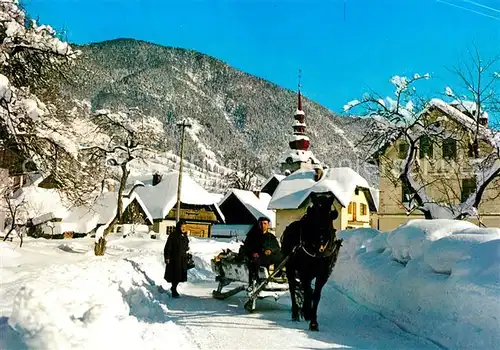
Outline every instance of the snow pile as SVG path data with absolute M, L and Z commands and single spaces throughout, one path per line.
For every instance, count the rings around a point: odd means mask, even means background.
M 37 279 L 22 287 L 15 297 L 13 309 L 9 324 L 23 335 L 26 343 L 31 349 L 59 349 L 79 348 L 90 349 L 113 348 L 158 348 L 164 346 L 178 348 L 183 346 L 183 337 L 180 330 L 169 320 L 167 307 L 158 293 L 157 289 L 144 271 L 151 269 L 151 265 L 161 266 L 158 261 L 158 256 L 149 258 L 112 261 L 111 259 L 95 259 L 81 264 L 56 266 L 48 269 Z
M 5 264 L 4 263 L 6 259 L 8 260 L 20 257 L 22 255 L 18 252 L 8 244 L 4 242 L 0 242 L 0 266 L 4 266 Z
M 165 242 L 153 240 L 129 239 L 115 239 L 108 244 L 108 251 L 113 252 L 103 258 L 94 257 L 92 251 L 82 254 L 86 256 L 84 261 L 72 264 L 50 265 L 26 284 L 18 286 L 18 291 L 14 299 L 12 313 L 8 319 L 9 325 L 19 332 L 29 349 L 103 349 L 107 348 L 136 349 L 185 348 L 190 346 L 189 339 L 182 328 L 172 322 L 173 315 L 168 303 L 173 302 L 167 294 L 159 292 L 159 285 L 168 290 L 167 283 L 163 280 L 164 268 L 162 249 Z M 223 249 L 238 250 L 239 243 L 225 243 L 208 240 L 190 238 L 190 248 L 195 260 L 196 267 L 189 271 L 188 282 L 214 281 L 214 275 L 211 270 L 210 260 Z M 71 245 L 59 245 L 60 254 L 74 254 L 82 251 Z M 5 244 L 0 246 L 2 254 L 9 250 Z M 186 285 L 181 284 L 180 288 L 181 294 Z
M 424 336 L 441 346 L 456 348 L 495 348 L 500 341 L 499 327 L 500 303 L 500 228 L 482 229 L 468 222 L 449 220 L 413 220 L 390 232 L 383 232 L 373 229 L 342 230 L 339 234 L 344 241 L 339 260 L 333 274 L 333 279 L 339 288 L 358 302 L 373 308 L 411 332 Z

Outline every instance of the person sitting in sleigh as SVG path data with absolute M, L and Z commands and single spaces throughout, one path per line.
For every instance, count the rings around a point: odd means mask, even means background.
M 273 263 L 276 267 L 281 262 L 282 258 L 280 246 L 276 237 L 270 230 L 270 219 L 266 217 L 260 217 L 257 223 L 248 233 L 243 246 L 243 252 L 248 261 L 249 277 L 249 281 L 250 287 L 258 278 L 258 273 L 260 265 L 269 268 Z

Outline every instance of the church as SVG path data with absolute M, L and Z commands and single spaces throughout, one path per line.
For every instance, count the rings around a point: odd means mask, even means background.
M 273 180 L 279 179 L 279 183 L 274 190 L 268 208 L 276 211 L 276 236 L 280 238 L 284 230 L 290 223 L 301 218 L 311 203 L 310 198 L 312 193 L 320 193 L 335 197 L 333 206 L 339 213 L 338 218 L 333 222 L 333 226 L 338 230 L 371 226 L 370 214 L 377 212 L 378 202 L 378 191 L 370 186 L 366 180 L 351 168 L 329 168 L 321 163 L 314 155 L 310 149 L 311 141 L 306 132 L 306 115 L 304 111 L 301 92 L 299 83 L 297 98 L 297 108 L 293 116 L 293 133 L 288 144 L 289 148 L 284 154 L 280 165 L 281 175 L 274 175 Z

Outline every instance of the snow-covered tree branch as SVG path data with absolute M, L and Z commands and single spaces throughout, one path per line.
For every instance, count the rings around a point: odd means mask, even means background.
M 227 166 L 233 170 L 225 176 L 225 179 L 229 188 L 245 190 L 252 190 L 259 187 L 259 179 L 262 175 L 263 171 L 263 167 L 261 161 L 255 157 L 249 157 L 242 159 L 237 151 L 226 156 Z
M 415 85 L 421 80 L 431 78 L 427 74 L 422 76 L 417 74 L 411 78 L 395 76 L 391 80 L 395 87 L 395 98 L 382 98 L 379 94 L 372 92 L 364 95 L 362 99 L 349 102 L 344 107 L 345 111 L 359 109 L 362 116 L 371 117 L 372 123 L 371 131 L 360 142 L 370 145 L 379 166 L 382 175 L 401 185 L 406 195 L 402 200 L 409 214 L 416 209 L 423 213 L 426 218 L 450 218 L 461 219 L 478 215 L 478 208 L 484 198 L 488 188 L 500 177 L 500 134 L 487 126 L 487 113 L 481 108 L 486 105 L 493 110 L 499 107 L 495 103 L 498 92 L 498 76 L 490 73 L 495 64 L 482 65 L 478 54 L 475 76 L 472 69 L 459 76 L 467 85 L 467 92 L 458 98 L 450 87 L 446 88 L 445 94 L 456 99 L 449 104 L 439 99 L 427 99 L 417 96 Z M 470 175 L 470 182 L 464 181 L 466 175 Z M 490 81 L 484 78 L 490 76 Z
M 134 107 L 125 112 L 112 113 L 108 110 L 98 110 L 90 117 L 94 126 L 93 134 L 98 135 L 107 135 L 100 138 L 96 137 L 84 148 L 85 152 L 92 154 L 92 158 L 105 159 L 108 166 L 119 169 L 119 174 L 115 174 L 119 181 L 117 196 L 117 211 L 111 222 L 99 228 L 96 235 L 95 255 L 104 255 L 106 242 L 105 238 L 121 220 L 123 215 L 123 196 L 129 197 L 138 185 L 134 184 L 131 189 L 127 189 L 127 183 L 130 173 L 130 168 L 129 164 L 135 160 L 141 160 L 142 153 L 161 142 L 163 126 L 157 118 L 146 116 Z
M 17 0 L 2 0 L 0 4 L 0 66 L 0 134 L 3 148 L 18 154 L 20 159 L 28 160 L 35 164 L 36 169 L 46 176 L 51 176 L 60 189 L 66 193 L 69 200 L 75 203 L 86 200 L 85 196 L 97 188 L 97 182 L 91 181 L 96 177 L 86 176 L 97 171 L 95 164 L 90 163 L 79 151 L 79 140 L 75 138 L 75 116 L 64 109 L 58 89 L 60 79 L 66 76 L 68 71 L 78 54 L 65 42 L 56 37 L 56 33 L 50 26 L 40 25 L 32 20 L 28 20 L 24 11 L 19 5 Z

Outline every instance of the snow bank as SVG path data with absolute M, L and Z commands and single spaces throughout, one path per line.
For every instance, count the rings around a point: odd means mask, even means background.
M 12 248 L 8 243 L 4 242 L 0 242 L 0 258 L 2 261 L 2 263 L 5 258 L 9 259 L 16 258 L 21 256 L 21 254 Z M 1 265 L 0 266 L 3 266 L 3 262 Z
M 500 229 L 482 229 L 468 222 L 448 220 L 413 220 L 390 232 L 382 232 L 372 229 L 347 230 L 338 233 L 344 240 L 338 263 L 334 270 L 333 278 L 338 288 L 358 302 L 374 309 L 411 332 L 426 337 L 441 346 L 455 348 L 496 348 L 500 342 L 500 235 Z
M 184 346 L 184 338 L 180 330 L 169 320 L 168 307 L 145 271 L 153 266 L 161 266 L 158 256 L 146 258 L 114 261 L 110 259 L 96 259 L 80 264 L 56 266 L 47 270 L 37 279 L 22 287 L 15 297 L 13 309 L 9 324 L 22 334 L 27 345 L 33 349 L 67 349 L 71 348 L 90 349 L 117 348 L 155 348 L 166 347 L 179 348 Z
M 120 239 L 109 241 L 108 253 L 104 258 L 92 256 L 91 250 L 84 261 L 73 264 L 50 265 L 34 279 L 30 279 L 28 283 L 21 286 L 14 299 L 12 313 L 8 320 L 10 326 L 16 330 L 30 349 L 159 349 L 168 348 L 177 349 L 190 347 L 189 339 L 182 328 L 174 323 L 169 307 L 171 300 L 168 294 L 160 293 L 158 287 L 169 288 L 163 278 L 165 267 L 162 254 L 164 242 L 132 238 Z M 226 243 L 202 239 L 190 238 L 190 248 L 195 260 L 196 267 L 189 271 L 188 282 L 215 281 L 210 265 L 210 259 L 223 249 L 239 249 L 239 243 Z M 68 244 L 59 244 L 57 248 L 61 254 L 72 254 L 82 251 L 82 247 Z M 184 287 L 183 283 L 180 287 L 181 294 Z M 2 252 L 7 251 L 2 244 Z

